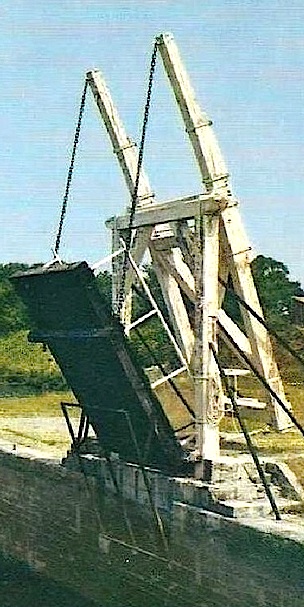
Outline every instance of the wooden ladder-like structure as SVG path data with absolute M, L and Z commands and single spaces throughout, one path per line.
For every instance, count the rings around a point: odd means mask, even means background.
M 167 306 L 176 341 L 180 350 L 182 361 L 193 378 L 195 389 L 196 452 L 199 460 L 216 460 L 219 456 L 219 423 L 224 411 L 224 399 L 220 376 L 212 351 L 217 350 L 220 335 L 243 361 L 242 352 L 269 385 L 272 392 L 269 402 L 273 423 L 279 431 L 291 426 L 288 416 L 279 406 L 274 394 L 288 406 L 267 330 L 249 310 L 263 317 L 250 266 L 253 256 L 240 216 L 239 203 L 231 191 L 228 172 L 209 118 L 199 107 L 172 35 L 167 33 L 157 38 L 158 49 L 185 126 L 200 171 L 204 193 L 163 202 L 157 202 L 144 171 L 141 172 L 138 191 L 138 203 L 132 226 L 134 231 L 130 258 L 133 262 L 128 269 L 125 284 L 125 301 L 120 315 L 127 330 L 131 320 L 132 288 L 138 266 L 148 249 Z M 99 71 L 89 71 L 87 77 L 98 109 L 107 131 L 131 196 L 134 191 L 138 159 L 137 148 L 127 135 L 102 75 Z M 244 331 L 222 309 L 228 279 L 238 297 L 248 305 L 240 307 L 243 319 Z M 129 224 L 129 213 L 111 219 L 106 223 L 112 230 L 113 253 L 119 249 Z M 113 306 L 117 305 L 121 284 L 121 258 L 117 255 L 113 260 Z M 195 310 L 194 319 L 189 317 L 187 299 Z

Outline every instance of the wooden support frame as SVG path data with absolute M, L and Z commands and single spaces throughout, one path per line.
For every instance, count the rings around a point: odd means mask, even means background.
M 219 456 L 219 423 L 224 411 L 221 377 L 210 350 L 217 352 L 218 335 L 228 333 L 277 394 L 282 401 L 287 402 L 267 332 L 246 309 L 242 310 L 245 333 L 222 310 L 225 290 L 218 278 L 226 282 L 230 274 L 235 292 L 262 317 L 262 312 L 251 273 L 250 265 L 253 254 L 243 227 L 239 211 L 239 204 L 231 192 L 228 172 L 209 118 L 206 113 L 201 111 L 172 35 L 164 34 L 157 38 L 158 49 L 185 126 L 201 175 L 204 192 L 195 196 L 189 196 L 164 202 L 156 201 L 146 174 L 142 171 L 139 182 L 138 205 L 133 221 L 132 255 L 136 264 L 140 264 L 146 250 L 149 251 L 170 317 L 176 341 L 190 369 L 195 386 L 196 448 L 198 460 L 216 460 Z M 138 158 L 136 148 L 127 136 L 102 75 L 95 70 L 87 75 L 97 106 L 107 130 L 131 197 L 134 190 Z M 113 232 L 113 250 L 120 247 L 119 238 L 129 226 L 129 213 L 106 222 Z M 124 308 L 122 314 L 124 324 L 131 327 L 131 291 L 134 274 L 132 266 L 127 273 Z M 279 430 L 289 427 L 289 418 L 271 398 L 270 407 L 274 425 Z M 113 304 L 117 301 L 120 284 L 119 258 L 115 258 L 113 268 L 114 287 Z M 189 316 L 186 300 L 194 304 L 195 314 L 194 322 Z M 217 320 L 224 330 L 218 329 Z

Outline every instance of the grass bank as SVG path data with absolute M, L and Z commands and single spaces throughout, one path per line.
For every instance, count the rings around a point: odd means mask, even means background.
M 35 394 L 43 394 L 50 391 L 61 391 L 67 388 L 66 383 L 54 359 L 48 350 L 44 348 L 42 344 L 33 344 L 28 341 L 28 331 L 19 331 L 0 338 L 0 396 L 12 396 L 16 395 L 23 396 Z
M 4 397 L 0 398 L 0 418 L 2 419 L 14 417 L 61 417 L 61 409 L 60 405 L 61 401 L 70 402 L 75 402 L 75 398 L 73 397 L 72 393 L 68 391 L 62 392 L 50 392 L 40 395 L 34 395 L 22 397 Z M 76 410 L 71 408 L 71 414 L 73 414 Z
M 22 397 L 10 397 L 0 398 L 0 441 L 13 445 L 16 450 L 21 448 L 34 449 L 44 453 L 49 457 L 63 458 L 70 447 L 71 442 L 68 430 L 62 414 L 60 405 L 61 401 L 70 402 L 76 402 L 73 396 L 69 391 Z M 79 409 L 71 407 L 69 414 L 76 432 L 79 418 Z

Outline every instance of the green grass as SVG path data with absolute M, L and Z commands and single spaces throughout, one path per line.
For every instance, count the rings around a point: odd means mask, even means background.
M 62 388 L 66 385 L 60 371 L 49 351 L 44 349 L 41 344 L 29 343 L 26 331 L 20 331 L 0 338 L 0 368 L 1 372 L 0 389 L 0 429 L 0 439 L 19 446 L 34 448 L 62 458 L 70 445 L 70 439 L 67 429 L 59 424 L 58 432 L 53 427 L 49 428 L 44 424 L 35 423 L 32 427 L 21 421 L 25 418 L 61 418 L 62 414 L 60 405 L 61 401 L 76 402 L 72 393 Z M 74 419 L 78 416 L 79 410 L 73 408 L 68 412 Z
M 14 445 L 17 450 L 24 447 L 37 450 L 45 453 L 49 456 L 54 456 L 60 458 L 64 457 L 71 445 L 71 441 L 67 430 L 61 433 L 55 432 L 57 433 L 36 429 L 29 432 L 17 431 L 10 428 L 5 428 L 0 431 L 0 439 Z
M 0 338 L 0 395 L 23 394 L 43 393 L 49 390 L 64 389 L 65 384 L 60 371 L 54 359 L 48 350 L 43 348 L 42 344 L 29 343 L 26 331 L 19 331 Z
M 59 393 L 48 393 L 37 396 L 0 398 L 0 440 L 10 444 L 17 446 L 17 452 L 20 447 L 24 447 L 46 452 L 50 456 L 61 458 L 65 456 L 71 444 L 71 440 L 65 423 L 60 423 L 62 419 L 62 414 L 60 405 L 61 401 L 70 402 L 76 402 L 74 396 L 69 392 L 63 392 Z M 70 408 L 69 415 L 73 421 L 73 425 L 77 426 L 80 410 L 77 408 Z M 29 423 L 27 418 L 33 418 L 33 422 Z M 47 423 L 49 419 L 55 423 Z
M 29 417 L 34 416 L 47 417 L 56 417 L 61 416 L 61 409 L 60 405 L 61 401 L 68 402 L 76 402 L 71 392 L 58 392 L 54 393 L 46 393 L 42 395 L 37 395 L 22 397 L 6 397 L 0 398 L 0 418 L 11 417 Z M 72 415 L 76 415 L 76 409 L 71 408 L 69 412 Z
M 19 331 L 0 338 L 0 366 L 4 368 L 22 372 L 36 371 L 51 372 L 55 371 L 55 363 L 52 357 L 46 352 L 45 353 L 41 344 L 30 343 L 27 338 L 28 332 L 26 331 Z

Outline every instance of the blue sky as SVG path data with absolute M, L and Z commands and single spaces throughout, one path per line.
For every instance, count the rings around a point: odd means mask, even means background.
M 230 172 L 234 191 L 241 201 L 241 212 L 250 240 L 257 251 L 286 263 L 293 277 L 304 283 L 303 215 L 304 199 L 304 3 L 299 0 L 244 0 L 240 1 L 205 0 L 68 0 L 2 0 L 0 8 L 0 66 L 1 78 L 0 113 L 0 155 L 2 238 L 0 263 L 15 261 L 36 262 L 50 259 L 62 200 L 78 108 L 85 72 L 95 67 L 102 70 L 130 137 L 139 140 L 148 69 L 154 36 L 168 30 L 173 33 L 201 104 L 211 117 Z M 110 236 L 104 225 L 105 219 L 122 211 L 130 200 L 108 140 L 93 103 L 89 97 L 85 113 L 70 202 L 63 237 L 61 256 L 68 260 L 97 260 L 109 251 Z M 158 61 L 144 165 L 158 199 L 201 192 L 200 180 L 176 105 Z

